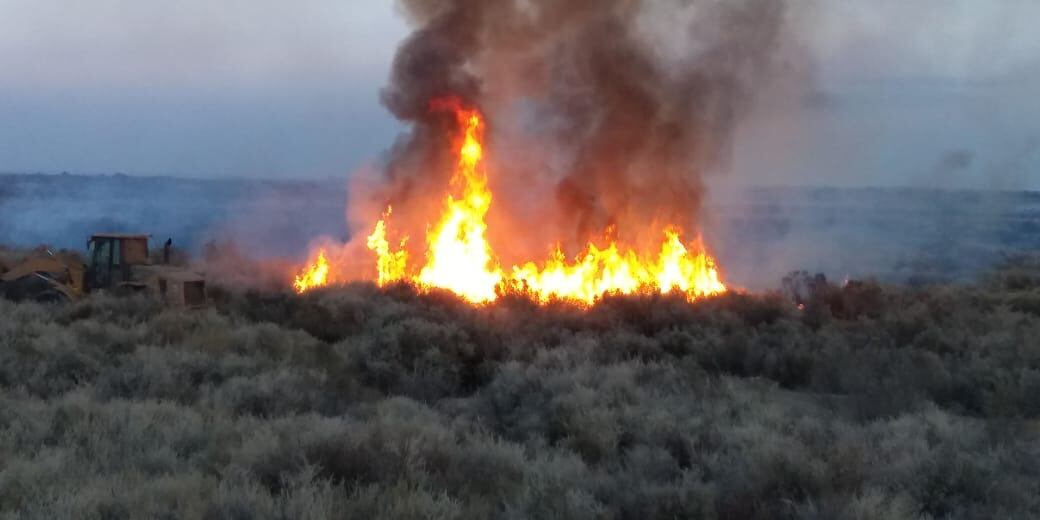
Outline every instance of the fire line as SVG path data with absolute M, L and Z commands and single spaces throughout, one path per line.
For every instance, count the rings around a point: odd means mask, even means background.
M 682 292 L 691 300 L 726 292 L 714 259 L 706 253 L 699 239 L 684 245 L 678 226 L 668 226 L 660 230 L 662 238 L 660 249 L 652 252 L 639 252 L 613 240 L 602 248 L 591 242 L 575 258 L 567 258 L 558 246 L 542 263 L 530 261 L 503 271 L 487 238 L 488 230 L 485 218 L 493 199 L 484 163 L 484 121 L 480 111 L 452 102 L 447 103 L 454 112 L 459 128 L 456 150 L 457 162 L 440 216 L 427 233 L 425 263 L 420 266 L 410 264 L 404 238 L 395 248 L 388 240 L 392 209 L 388 207 L 367 239 L 367 245 L 376 257 L 376 283 L 380 286 L 403 281 L 411 282 L 421 290 L 436 288 L 446 289 L 475 304 L 494 301 L 503 291 L 523 292 L 542 304 L 556 298 L 590 304 L 607 294 L 630 294 L 641 291 Z M 296 277 L 294 288 L 301 293 L 330 283 L 328 261 L 322 249 L 314 261 Z

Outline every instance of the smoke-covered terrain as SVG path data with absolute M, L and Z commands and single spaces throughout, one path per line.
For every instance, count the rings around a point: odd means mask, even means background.
M 151 234 L 155 245 L 171 237 L 177 247 L 196 253 L 208 242 L 233 242 L 250 255 L 294 257 L 306 249 L 309 240 L 318 235 L 327 235 L 343 239 L 346 233 L 344 213 L 346 187 L 344 181 L 292 181 L 204 180 L 158 177 L 136 177 L 115 174 L 91 176 L 69 175 L 0 175 L 0 244 L 18 247 L 29 247 L 44 244 L 54 247 L 83 250 L 92 232 L 126 232 Z
M 772 287 L 786 271 L 801 269 L 824 272 L 834 278 L 876 278 L 892 282 L 916 284 L 940 281 L 970 281 L 1008 256 L 1019 252 L 1040 250 L 1040 192 L 955 191 L 914 189 L 765 188 L 714 193 L 704 234 L 735 283 L 757 288 Z
M 148 299 L 97 296 L 63 307 L 0 301 L 0 517 L 54 519 L 170 518 L 326 519 L 608 518 L 845 519 L 1036 518 L 1040 513 L 1040 265 L 1034 259 L 1007 266 L 972 286 L 917 289 L 861 284 L 792 283 L 803 310 L 775 294 L 727 295 L 691 304 L 679 295 L 609 298 L 589 310 L 562 304 L 540 307 L 521 297 L 507 297 L 477 308 L 447 293 L 418 295 L 406 285 L 380 290 L 366 283 L 300 295 L 212 290 L 213 307 L 192 312 L 162 308 Z
M 727 281 L 748 288 L 775 288 L 784 274 L 793 270 L 822 271 L 833 279 L 874 277 L 889 282 L 970 281 L 1010 253 L 1040 250 L 1040 194 L 1029 192 L 990 192 L 893 189 L 759 188 L 713 191 L 704 214 L 704 239 L 719 261 Z M 323 234 L 343 242 L 351 235 L 345 220 L 346 183 L 339 180 L 302 182 L 81 176 L 14 175 L 0 177 L 0 244 L 25 248 L 41 245 L 81 250 L 92 232 L 140 232 L 152 234 L 155 245 L 169 237 L 189 252 L 198 253 L 207 242 L 230 243 L 252 258 L 283 257 L 296 260 L 306 255 L 309 241 Z

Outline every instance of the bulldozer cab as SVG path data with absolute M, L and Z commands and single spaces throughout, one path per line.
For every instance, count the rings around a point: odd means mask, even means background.
M 118 285 L 131 282 L 131 267 L 139 265 L 146 265 L 150 263 L 148 253 L 148 235 L 112 234 L 94 234 L 88 243 L 88 251 L 89 257 L 86 276 L 87 284 L 90 289 L 110 289 Z

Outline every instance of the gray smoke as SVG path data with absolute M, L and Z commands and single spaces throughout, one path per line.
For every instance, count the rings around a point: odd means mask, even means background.
M 427 222 L 430 190 L 442 193 L 451 163 L 450 140 L 456 124 L 451 115 L 430 110 L 431 100 L 454 97 L 486 113 L 494 148 L 493 185 L 508 186 L 511 200 L 497 199 L 498 210 L 522 214 L 524 192 L 535 191 L 539 214 L 553 214 L 556 239 L 582 241 L 614 226 L 620 234 L 648 229 L 647 222 L 669 222 L 695 226 L 704 195 L 703 176 L 725 168 L 736 125 L 747 111 L 763 81 L 775 72 L 778 52 L 787 46 L 787 3 L 776 0 L 403 0 L 399 4 L 416 28 L 398 50 L 383 101 L 390 111 L 413 128 L 390 151 L 384 188 L 376 196 L 394 205 L 396 215 L 405 213 L 404 221 Z M 508 142 L 494 136 L 510 135 Z

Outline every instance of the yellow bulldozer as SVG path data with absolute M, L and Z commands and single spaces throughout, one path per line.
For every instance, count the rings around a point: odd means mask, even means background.
M 117 294 L 145 293 L 171 306 L 194 308 L 206 305 L 205 277 L 180 267 L 169 265 L 170 240 L 164 247 L 163 262 L 153 262 L 149 254 L 148 234 L 99 233 L 92 236 L 88 242 L 87 259 L 85 263 L 72 253 L 54 253 L 48 250 L 41 250 L 11 265 L 4 265 L 0 259 L 0 295 L 16 301 L 29 300 L 47 302 L 76 301 L 89 292 L 101 291 Z

